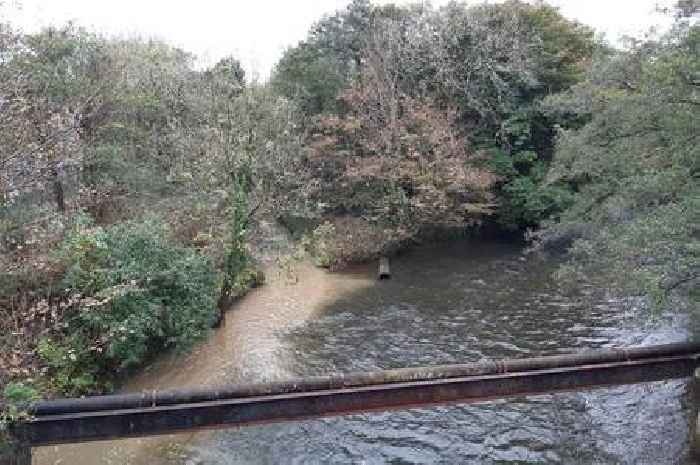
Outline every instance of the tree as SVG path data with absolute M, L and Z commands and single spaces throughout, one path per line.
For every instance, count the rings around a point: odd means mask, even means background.
M 569 202 L 565 185 L 542 186 L 542 179 L 551 158 L 557 121 L 542 112 L 538 105 L 545 96 L 564 90 L 584 78 L 584 73 L 593 55 L 601 46 L 595 42 L 592 29 L 564 18 L 557 9 L 543 3 L 527 4 L 516 0 L 496 5 L 485 5 L 469 8 L 453 4 L 439 10 L 436 30 L 440 42 L 435 67 L 442 98 L 455 103 L 460 112 L 460 121 L 472 129 L 474 142 L 489 154 L 491 167 L 502 175 L 497 189 L 500 204 L 497 215 L 498 223 L 509 229 L 533 228 L 542 220 L 561 211 Z
M 374 84 L 385 78 L 383 104 L 395 114 L 387 116 L 387 136 L 394 140 L 403 95 L 422 101 L 431 101 L 434 107 L 455 110 L 454 123 L 471 144 L 489 158 L 493 169 L 504 162 L 510 166 L 495 187 L 499 198 L 498 219 L 502 225 L 515 229 L 534 226 L 542 219 L 561 210 L 566 204 L 565 185 L 552 189 L 541 187 L 541 181 L 552 153 L 555 121 L 539 110 L 539 102 L 547 95 L 561 91 L 583 79 L 585 69 L 598 46 L 590 28 L 564 18 L 556 8 L 540 3 L 533 5 L 518 0 L 496 5 L 467 6 L 453 3 L 437 10 L 424 5 L 400 7 L 393 5 L 380 6 L 354 2 L 347 10 L 323 20 L 314 27 L 305 41 L 285 54 L 273 77 L 274 89 L 300 103 L 302 113 L 309 117 L 319 114 L 345 116 L 343 90 L 361 84 L 368 70 L 382 70 L 383 74 L 374 76 Z M 382 39 L 381 48 L 376 46 L 377 38 L 383 35 L 392 39 Z M 527 202 L 530 194 L 539 198 L 538 202 Z M 308 130 L 308 121 L 299 126 Z
M 413 237 L 427 226 L 461 226 L 476 221 L 493 210 L 489 190 L 496 178 L 487 170 L 479 167 L 465 137 L 456 127 L 456 112 L 450 108 L 441 108 L 426 97 L 410 95 L 406 86 L 404 68 L 413 55 L 412 30 L 409 21 L 384 17 L 375 18 L 362 53 L 362 67 L 359 78 L 339 97 L 345 111 L 340 116 L 324 116 L 319 118 L 312 138 L 309 165 L 312 186 L 317 187 L 311 196 L 335 213 L 362 217 L 383 227 L 394 228 L 402 239 Z
M 40 189 L 47 183 L 53 193 L 56 208 L 62 213 L 67 209 L 63 182 L 68 175 L 76 178 L 82 154 L 78 143 L 82 127 L 99 105 L 98 100 L 101 87 L 96 71 L 103 57 L 102 45 L 97 38 L 69 24 L 61 29 L 50 28 L 38 34 L 4 41 L 2 54 L 8 58 L 2 63 L 5 85 L 2 98 L 5 103 L 3 141 L 4 152 L 2 173 L 7 177 L 5 196 L 17 197 Z
M 549 182 L 568 182 L 575 188 L 572 205 L 563 212 L 560 222 L 549 222 L 539 236 L 546 241 L 562 237 L 573 237 L 571 272 L 593 269 L 608 285 L 653 297 L 657 301 L 663 301 L 673 290 L 690 288 L 700 278 L 700 248 L 698 232 L 700 154 L 698 140 L 697 122 L 700 117 L 697 77 L 700 72 L 700 26 L 680 19 L 673 30 L 659 41 L 636 43 L 633 49 L 602 57 L 592 69 L 589 78 L 566 93 L 547 100 L 547 109 L 560 115 L 574 115 L 573 119 L 584 123 L 560 133 L 553 165 L 548 177 Z
M 361 63 L 361 53 L 373 9 L 368 0 L 353 0 L 345 10 L 323 19 L 312 27 L 306 40 L 301 42 L 295 47 L 288 49 L 276 66 L 271 81 L 273 88 L 282 95 L 296 102 L 304 115 L 310 117 L 320 113 L 334 112 L 338 110 L 336 99 L 341 90 L 358 74 Z

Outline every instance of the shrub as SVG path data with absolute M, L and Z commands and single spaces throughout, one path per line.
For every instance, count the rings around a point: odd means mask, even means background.
M 304 249 L 310 254 L 315 264 L 321 267 L 327 268 L 333 265 L 337 259 L 334 249 L 336 232 L 335 226 L 328 220 L 314 229 L 310 234 L 306 234 L 302 237 L 301 244 Z
M 64 392 L 85 392 L 98 387 L 98 380 L 109 379 L 111 374 L 139 364 L 155 353 L 166 348 L 186 348 L 205 334 L 215 320 L 218 279 L 210 260 L 194 251 L 174 244 L 170 241 L 168 228 L 157 219 L 119 224 L 108 228 L 94 227 L 82 217 L 65 240 L 59 257 L 67 267 L 63 286 L 69 294 L 80 297 L 67 317 L 62 332 L 56 339 L 43 339 L 39 345 L 39 353 L 52 370 L 54 387 Z
M 487 164 L 503 180 L 500 186 L 500 202 L 497 218 L 498 223 L 506 229 L 513 230 L 522 229 L 539 225 L 543 220 L 556 218 L 560 213 L 571 205 L 573 192 L 571 186 L 564 182 L 552 183 L 545 182 L 548 168 L 535 152 L 526 150 L 510 154 L 497 149 L 491 149 Z
M 242 276 L 250 273 L 250 258 L 246 248 L 246 237 L 248 225 L 248 197 L 245 185 L 239 180 L 235 180 L 230 190 L 231 203 L 228 210 L 228 237 L 224 245 L 223 279 L 222 294 L 223 298 L 232 298 L 243 294 L 248 287 L 246 278 Z
M 3 397 L 6 402 L 7 409 L 3 412 L 3 419 L 18 416 L 23 405 L 39 399 L 39 395 L 37 390 L 29 384 L 18 382 L 13 382 L 6 385 L 3 391 Z
M 0 463 L 4 457 L 9 457 L 13 451 L 13 445 L 11 437 L 8 434 L 8 428 L 11 423 L 29 416 L 25 409 L 26 405 L 31 402 L 39 399 L 39 393 L 34 387 L 29 384 L 14 382 L 6 385 L 2 393 L 2 397 L 5 402 L 3 409 L 0 413 Z
M 680 20 L 667 34 L 658 40 L 639 43 L 628 52 L 601 57 L 593 66 L 588 80 L 565 93 L 548 99 L 545 104 L 554 112 L 575 115 L 586 123 L 560 132 L 551 168 L 547 176 L 548 183 L 565 182 L 577 186 L 569 204 L 556 221 L 548 221 L 539 235 L 546 243 L 552 238 L 571 236 L 583 229 L 589 232 L 574 242 L 571 248 L 571 260 L 561 275 L 576 278 L 582 273 L 594 277 L 607 287 L 628 295 L 643 295 L 659 307 L 668 304 L 672 296 L 693 297 L 691 289 L 697 288 L 700 277 L 700 237 L 698 228 L 700 207 L 700 162 L 697 123 L 700 119 L 697 79 L 688 78 L 700 74 L 700 25 Z M 612 76 L 627 76 L 622 81 Z

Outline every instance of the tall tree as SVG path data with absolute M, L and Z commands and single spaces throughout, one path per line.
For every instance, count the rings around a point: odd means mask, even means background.
M 680 17 L 673 30 L 659 41 L 638 42 L 631 50 L 605 56 L 593 67 L 589 78 L 566 93 L 549 99 L 546 106 L 550 111 L 580 122 L 578 127 L 560 132 L 553 166 L 548 178 L 549 182 L 565 181 L 576 187 L 572 205 L 562 214 L 561 221 L 549 223 L 541 234 L 544 239 L 577 238 L 572 246 L 573 258 L 569 271 L 594 269 L 606 284 L 662 300 L 676 289 L 688 290 L 700 280 L 699 205 L 700 193 L 700 148 L 697 126 L 700 115 L 700 26 Z
M 13 129 L 4 132 L 5 163 L 3 172 L 12 178 L 10 188 L 15 195 L 34 190 L 46 184 L 53 193 L 56 208 L 63 213 L 66 209 L 64 186 L 66 175 L 76 179 L 82 155 L 79 144 L 81 133 L 100 106 L 99 100 L 101 89 L 108 87 L 100 79 L 98 70 L 104 57 L 102 44 L 96 37 L 71 25 L 60 29 L 50 28 L 38 34 L 22 37 L 19 42 L 15 41 L 3 54 L 12 56 L 2 65 L 11 76 L 6 82 L 9 87 L 4 89 L 6 106 L 7 129 Z

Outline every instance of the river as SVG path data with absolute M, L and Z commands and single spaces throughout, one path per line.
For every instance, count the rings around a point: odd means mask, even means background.
M 477 361 L 487 358 L 507 358 L 576 352 L 590 348 L 617 347 L 685 341 L 700 333 L 697 322 L 681 309 L 671 314 L 651 314 L 635 299 L 616 299 L 582 282 L 573 289 L 560 287 L 552 276 L 556 260 L 525 257 L 520 247 L 507 243 L 471 240 L 412 250 L 392 260 L 393 280 L 375 281 L 376 265 L 359 266 L 340 273 L 330 273 L 302 264 L 297 267 L 298 283 L 270 272 L 269 284 L 250 293 L 228 312 L 223 327 L 216 330 L 208 341 L 186 356 L 166 355 L 128 382 L 123 391 L 242 382 L 266 381 L 332 373 Z M 669 381 L 465 405 L 443 406 L 300 422 L 141 439 L 41 448 L 35 451 L 34 464 L 94 465 L 109 464 L 159 465 L 164 464 L 208 465 L 213 464 L 464 464 L 688 464 L 688 385 L 682 380 Z

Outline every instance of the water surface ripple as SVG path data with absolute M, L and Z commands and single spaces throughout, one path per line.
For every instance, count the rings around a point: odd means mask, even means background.
M 616 300 L 583 285 L 564 291 L 550 277 L 555 264 L 547 261 L 524 261 L 520 249 L 496 243 L 455 245 L 414 251 L 392 262 L 393 280 L 340 296 L 313 322 L 281 335 L 280 359 L 285 359 L 287 373 L 297 376 L 476 361 L 486 358 L 524 357 L 575 352 L 582 349 L 657 344 L 689 339 L 688 320 L 681 315 L 649 319 L 633 300 Z M 660 464 L 687 463 L 687 387 L 684 381 L 669 381 L 583 392 L 548 395 L 474 405 L 461 405 L 362 415 L 222 432 L 197 449 L 193 463 L 260 464 L 287 463 L 446 464 L 469 463 L 500 464 Z

